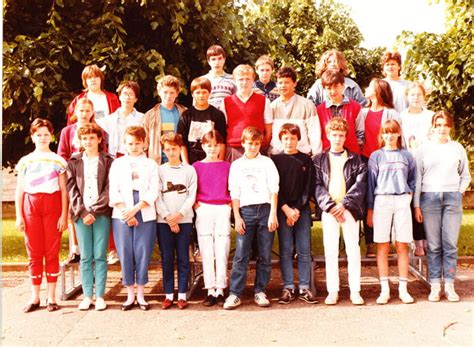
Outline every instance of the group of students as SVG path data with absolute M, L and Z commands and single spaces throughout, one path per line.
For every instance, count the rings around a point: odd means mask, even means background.
M 75 98 L 68 109 L 68 126 L 62 130 L 57 155 L 49 149 L 54 127 L 48 120 L 36 118 L 29 131 L 36 150 L 19 160 L 16 200 L 16 227 L 25 232 L 25 241 L 30 261 L 32 298 L 23 310 L 30 313 L 40 307 L 40 287 L 43 275 L 43 259 L 48 285 L 47 310 L 57 311 L 55 288 L 59 270 L 59 252 L 61 235 L 70 217 L 80 253 L 81 274 L 84 297 L 78 308 L 85 311 L 92 305 L 95 284 L 95 310 L 106 309 L 104 298 L 107 270 L 107 247 L 115 248 L 122 268 L 122 279 L 128 294 L 121 310 L 130 310 L 136 305 L 143 310 L 149 309 L 144 293 L 152 251 L 157 238 L 162 261 L 164 295 L 162 309 L 174 306 L 174 267 L 176 256 L 178 277 L 177 308 L 184 309 L 188 304 L 186 296 L 190 273 L 190 255 L 194 226 L 202 260 L 206 297 L 204 306 L 221 305 L 226 309 L 239 307 L 247 279 L 248 265 L 252 251 L 258 252 L 253 299 L 259 307 L 271 305 L 265 291 L 271 276 L 271 262 L 274 231 L 278 233 L 283 290 L 277 302 L 287 304 L 297 298 L 312 304 L 318 301 L 310 289 L 311 267 L 311 217 L 310 202 L 314 196 L 322 222 L 328 296 L 324 303 L 334 306 L 339 300 L 338 252 L 341 227 L 347 255 L 350 299 L 355 306 L 365 304 L 360 292 L 360 272 L 359 221 L 363 221 L 368 256 L 375 256 L 375 241 L 381 288 L 378 305 L 389 302 L 388 257 L 391 240 L 396 244 L 399 272 L 399 297 L 404 304 L 414 302 L 407 289 L 409 246 L 415 238 L 417 255 L 427 255 L 431 291 L 429 301 L 440 301 L 442 280 L 448 301 L 460 300 L 454 289 L 458 238 L 462 214 L 462 194 L 470 184 L 469 164 L 464 148 L 449 137 L 454 122 L 446 112 L 433 113 L 424 108 L 425 90 L 421 84 L 400 79 L 401 59 L 397 52 L 387 52 L 381 61 L 386 79 L 374 78 L 363 95 L 359 85 L 344 75 L 348 72 L 344 56 L 335 49 L 324 53 L 317 67 L 318 78 L 305 98 L 296 94 L 297 76 L 292 67 L 281 67 L 276 74 L 276 83 L 271 80 L 274 64 L 269 56 L 261 56 L 254 65 L 260 80 L 255 82 L 254 69 L 248 65 L 238 65 L 231 75 L 224 72 L 225 51 L 215 44 L 206 51 L 211 72 L 193 80 L 190 87 L 194 104 L 188 109 L 176 103 L 181 84 L 175 76 L 164 76 L 158 81 L 157 90 L 162 101 L 144 115 L 133 108 L 139 96 L 139 84 L 131 81 L 122 83 L 115 94 L 103 90 L 104 74 L 96 65 L 86 66 L 82 75 L 85 91 Z M 236 248 L 230 276 L 229 295 L 225 298 L 232 215 L 234 222 Z M 293 276 L 293 249 L 298 261 L 298 291 Z

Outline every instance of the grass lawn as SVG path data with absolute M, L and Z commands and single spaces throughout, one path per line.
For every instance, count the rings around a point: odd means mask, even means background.
M 24 262 L 28 261 L 27 255 L 25 250 L 23 234 L 15 229 L 14 224 L 14 219 L 2 219 L 2 262 Z M 458 244 L 459 250 L 459 256 L 474 256 L 474 210 L 465 210 L 463 216 L 463 220 Z M 312 233 L 312 246 L 313 254 L 318 255 L 323 255 L 322 231 L 320 221 L 313 224 Z M 60 259 L 65 260 L 68 254 L 68 236 L 65 232 L 62 237 L 62 247 L 60 255 Z M 362 254 L 365 254 L 365 245 L 361 241 Z M 273 249 L 278 251 L 278 241 L 275 241 Z M 153 258 L 157 257 L 156 246 Z M 233 249 L 233 241 L 232 246 Z

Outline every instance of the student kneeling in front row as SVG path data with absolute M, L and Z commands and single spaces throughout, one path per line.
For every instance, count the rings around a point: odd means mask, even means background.
M 315 156 L 314 161 L 316 174 L 315 193 L 318 204 L 322 211 L 322 219 L 323 237 L 326 266 L 326 282 L 328 294 L 324 304 L 335 305 L 338 300 L 338 293 L 340 288 L 339 281 L 338 259 L 340 227 L 342 227 L 348 262 L 348 278 L 351 302 L 355 305 L 361 305 L 365 303 L 360 294 L 360 285 L 361 267 L 359 241 L 359 227 L 357 221 L 363 219 L 365 204 L 367 169 L 360 156 L 345 149 L 344 145 L 349 128 L 347 121 L 342 118 L 338 117 L 330 120 L 325 128 L 330 144 L 330 148 Z

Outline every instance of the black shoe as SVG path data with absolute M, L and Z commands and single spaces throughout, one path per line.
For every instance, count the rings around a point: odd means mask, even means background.
M 133 301 L 132 303 L 127 305 L 128 304 L 123 303 L 125 304 L 122 304 L 121 309 L 122 311 L 126 311 L 131 310 L 135 303 Z
M 278 300 L 279 305 L 280 304 L 288 304 L 295 299 L 295 294 L 294 289 L 291 290 L 287 288 L 284 288 Z
M 306 303 L 313 304 L 317 304 L 318 302 L 315 297 L 313 293 L 308 289 L 304 289 L 302 293 L 301 292 L 298 298 L 301 300 L 305 301 Z
M 221 307 L 224 305 L 225 299 L 223 295 L 219 294 L 218 296 L 217 294 L 216 301 L 217 305 Z
M 68 256 L 68 258 L 65 262 L 65 264 L 70 264 L 79 263 L 80 261 L 80 254 L 72 253 Z
M 140 309 L 144 311 L 146 311 L 150 309 L 150 305 L 148 303 L 144 304 L 138 303 Z
M 212 295 L 208 295 L 205 300 L 204 299 L 203 305 L 207 307 L 210 307 L 216 304 L 217 302 L 217 301 L 216 297 Z
M 23 312 L 26 313 L 32 312 L 36 310 L 40 307 L 40 303 L 39 302 L 37 303 L 30 303 L 23 308 Z
M 58 304 L 54 302 L 55 303 L 51 303 L 47 302 L 47 311 L 49 312 L 53 312 L 59 310 L 60 308 Z

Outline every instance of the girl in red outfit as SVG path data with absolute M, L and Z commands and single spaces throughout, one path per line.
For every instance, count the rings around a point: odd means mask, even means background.
M 392 91 L 389 84 L 385 80 L 374 78 L 371 81 L 365 92 L 365 96 L 369 101 L 369 107 L 363 109 L 362 114 L 365 130 L 365 140 L 361 154 L 366 163 L 373 151 L 380 149 L 379 140 L 379 134 L 381 126 L 386 120 L 391 119 L 397 120 L 400 124 L 399 114 L 394 108 Z M 376 255 L 375 250 L 375 244 L 373 240 L 373 228 L 366 224 L 364 218 L 364 230 L 366 246 L 366 256 L 373 259 Z
M 59 254 L 61 242 L 61 234 L 67 225 L 67 214 L 68 206 L 66 186 L 66 160 L 50 150 L 49 145 L 51 141 L 53 130 L 52 124 L 47 120 L 36 118 L 30 128 L 31 139 L 35 146 L 35 151 L 21 158 L 17 166 L 18 178 L 15 200 L 16 216 L 16 228 L 25 233 L 25 242 L 29 260 L 29 270 L 32 283 L 32 296 L 29 302 L 23 309 L 25 313 L 38 309 L 40 304 L 40 287 L 43 275 L 43 261 L 45 261 L 45 269 L 48 286 L 47 297 L 47 311 L 54 311 L 58 309 L 55 293 L 57 278 L 59 274 Z

